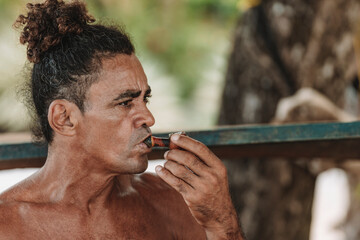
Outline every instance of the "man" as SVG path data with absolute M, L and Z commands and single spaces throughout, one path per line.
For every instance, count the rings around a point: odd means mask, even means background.
M 48 155 L 45 165 L 36 173 L 0 195 L 0 239 L 225 239 L 242 239 L 237 217 L 229 195 L 226 170 L 221 161 L 204 145 L 186 136 L 174 134 L 170 140 L 182 149 L 169 150 L 164 157 L 167 161 L 164 166 L 155 168 L 158 176 L 143 173 L 147 167 L 147 154 L 152 150 L 143 142 L 151 133 L 150 128 L 155 120 L 146 105 L 151 92 L 141 65 L 126 34 L 117 29 L 88 24 L 94 20 L 87 13 L 84 4 L 77 2 L 67 4 L 56 0 L 49 0 L 42 4 L 28 5 L 29 11 L 27 16 L 20 16 L 17 22 L 25 25 L 20 42 L 28 44 L 28 59 L 34 63 L 31 82 L 31 92 L 42 134 L 49 144 Z

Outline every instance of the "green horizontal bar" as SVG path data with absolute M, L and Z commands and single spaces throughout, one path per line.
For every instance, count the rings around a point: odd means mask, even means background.
M 220 127 L 213 130 L 195 131 L 187 132 L 187 135 L 202 142 L 208 146 L 217 146 L 240 145 L 250 144 L 273 143 L 284 143 L 310 141 L 332 140 L 351 139 L 360 139 L 360 121 L 355 122 L 345 123 L 319 123 L 276 125 L 253 125 L 245 126 L 243 125 L 227 127 Z M 165 136 L 169 134 L 160 134 L 160 136 Z
M 17 144 L 0 144 L 0 162 L 1 160 L 22 159 L 26 159 L 37 158 L 46 157 L 47 155 L 47 146 L 38 146 L 31 143 L 21 143 Z
M 202 142 L 206 145 L 210 147 L 241 145 L 284 143 L 291 143 L 298 142 L 339 140 L 360 139 L 360 122 L 353 122 L 349 123 L 320 123 L 279 125 L 261 125 L 245 126 L 243 125 L 227 127 L 220 127 L 212 130 L 196 131 L 188 131 L 187 135 Z M 18 144 L 0 144 L 0 160 L 39 158 L 46 157 L 47 153 L 47 146 L 36 146 L 30 143 L 20 143 Z M 157 134 L 153 135 L 161 136 L 165 136 L 169 133 Z

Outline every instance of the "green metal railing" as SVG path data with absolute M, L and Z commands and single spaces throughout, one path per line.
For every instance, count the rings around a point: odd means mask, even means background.
M 360 122 L 352 122 L 348 123 L 322 123 L 279 125 L 257 125 L 221 127 L 209 130 L 199 131 L 191 131 L 187 132 L 188 135 L 204 143 L 220 158 L 228 158 L 237 159 L 247 157 L 254 157 L 269 158 L 274 157 L 297 158 L 301 157 L 312 158 L 316 157 L 336 159 L 353 159 L 360 158 Z M 28 142 L 11 144 L 4 143 L 0 144 L 0 169 L 6 169 L 24 167 L 39 167 L 43 165 L 47 154 L 47 147 L 34 145 Z M 149 159 L 161 159 L 165 150 L 159 148 L 155 148 L 149 155 Z M 167 132 L 162 134 L 153 134 L 163 136 L 168 134 Z

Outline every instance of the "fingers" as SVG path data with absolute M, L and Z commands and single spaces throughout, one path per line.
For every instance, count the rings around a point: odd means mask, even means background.
M 220 164 L 221 166 L 221 160 L 216 157 L 204 144 L 198 141 L 187 136 L 182 135 L 178 134 L 173 134 L 171 137 L 171 141 L 178 146 L 183 149 L 193 153 L 194 154 L 200 158 L 207 166 L 211 167 L 216 166 Z
M 198 176 L 202 176 L 202 174 L 201 174 L 208 166 L 204 164 L 204 162 L 198 158 L 193 154 L 189 152 L 177 149 L 167 151 L 164 156 L 166 160 L 169 160 L 174 161 L 185 166 L 190 170 L 195 174 Z
M 205 176 L 209 169 L 204 163 L 193 154 L 183 150 L 176 149 L 166 152 L 165 157 L 168 161 L 167 160 L 162 169 L 159 165 L 155 170 L 162 179 L 179 192 L 184 196 L 182 197 L 188 196 L 189 191 L 192 190 L 198 191 L 199 186 L 204 186 L 200 182 L 205 180 L 200 176 Z M 195 191 L 191 191 L 191 195 Z
M 182 195 L 191 213 L 200 225 L 209 230 L 221 229 L 229 229 L 229 226 L 235 226 L 232 230 L 237 231 L 237 219 L 234 207 L 233 207 L 229 193 L 226 169 L 220 160 L 203 144 L 189 137 L 177 134 L 171 135 L 171 142 L 181 149 L 170 149 L 164 156 L 167 161 L 163 167 L 159 166 L 155 169 L 159 177 L 171 186 Z
M 184 166 L 173 161 L 168 161 L 164 164 L 164 168 L 170 171 L 175 177 L 179 178 L 189 185 L 193 188 L 194 188 L 194 181 L 196 177 L 196 175 L 191 171 Z
M 159 166 L 158 165 L 155 169 L 155 170 L 159 177 L 163 179 L 165 182 L 171 186 L 177 191 L 183 195 L 185 195 L 190 191 L 192 190 L 192 187 L 184 181 L 181 179 L 175 176 L 167 169 L 163 167 Z

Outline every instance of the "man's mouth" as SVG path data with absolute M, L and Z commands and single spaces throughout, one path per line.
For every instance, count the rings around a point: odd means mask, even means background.
M 148 148 L 149 148 L 153 147 L 153 143 L 152 138 L 153 138 L 151 135 L 149 136 L 142 142 L 146 144 Z

